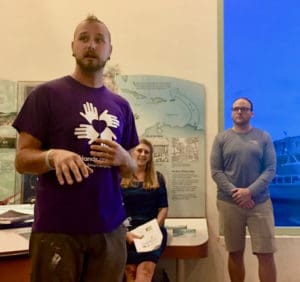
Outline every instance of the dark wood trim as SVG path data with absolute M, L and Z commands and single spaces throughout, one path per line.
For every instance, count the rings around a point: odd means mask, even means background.
M 184 259 L 192 259 L 203 258 L 208 256 L 208 242 L 205 242 L 204 244 L 196 246 L 167 246 L 162 256 L 162 258 Z
M 1 257 L 0 261 L 0 265 L 1 281 L 14 282 L 26 282 L 30 281 L 30 277 L 31 265 L 30 260 L 28 255 L 24 255 L 22 256 L 15 256 Z

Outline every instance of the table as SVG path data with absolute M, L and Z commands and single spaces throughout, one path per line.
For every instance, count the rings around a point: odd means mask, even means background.
M 185 281 L 185 272 L 184 259 L 198 259 L 207 257 L 208 241 L 208 237 L 207 222 L 206 218 L 167 218 L 164 225 L 167 227 L 168 237 L 167 246 L 162 257 L 176 259 L 176 272 L 177 282 L 181 282 Z M 21 227 L 23 228 L 4 229 L 0 229 L 0 265 L 1 281 L 10 282 L 28 282 L 29 280 L 30 267 L 29 252 L 29 236 L 31 232 L 31 227 Z M 0 213 L 7 211 L 9 209 L 26 212 L 33 211 L 33 206 L 26 204 L 24 205 L 12 205 L 0 206 Z
M 4 282 L 26 282 L 30 281 L 30 268 L 31 270 L 29 255 L 29 236 L 31 231 L 31 227 L 24 227 L 26 228 L 6 229 L 0 229 L 0 271 L 1 275 L 0 279 Z
M 0 257 L 0 265 L 1 281 L 6 282 L 26 282 L 30 281 L 30 272 L 31 268 L 29 256 L 30 255 L 26 254 L 24 255 L 17 255 L 6 257 Z
M 185 272 L 184 259 L 198 259 L 202 258 L 207 257 L 208 241 L 208 237 L 207 222 L 206 218 L 167 218 L 165 222 L 165 226 L 167 227 L 168 237 L 167 246 L 161 258 L 171 258 L 176 259 L 176 272 L 177 282 L 185 282 Z
M 5 225 L 1 225 L 0 234 L 0 271 L 1 275 L 0 280 L 4 282 L 26 282 L 30 281 L 30 268 L 31 270 L 29 255 L 29 238 L 31 231 L 31 227 L 12 228 L 8 228 L 4 229 Z M 6 205 L 0 206 L 0 213 L 6 212 L 10 209 L 22 212 L 29 213 L 33 213 L 33 205 L 27 204 L 21 205 Z

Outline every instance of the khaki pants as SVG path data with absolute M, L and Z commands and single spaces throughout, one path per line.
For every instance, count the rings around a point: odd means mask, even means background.
M 253 253 L 273 253 L 276 251 L 275 236 L 275 232 L 273 210 L 271 200 L 267 200 L 266 202 L 258 204 L 253 209 L 244 209 L 233 203 L 229 203 L 225 201 L 217 200 L 217 206 L 219 211 L 220 227 L 220 232 L 225 238 L 226 249 L 230 252 L 234 252 L 244 250 L 245 244 L 246 226 L 248 229 L 250 234 Z

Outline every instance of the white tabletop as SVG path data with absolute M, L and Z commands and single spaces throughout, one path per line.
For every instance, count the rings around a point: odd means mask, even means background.
M 31 232 L 31 227 L 22 227 L 20 228 L 16 228 L 0 229 L 0 256 L 14 255 L 24 253 L 28 253 L 29 249 L 29 236 Z M 19 212 L 29 213 L 27 214 L 33 214 L 33 205 L 29 204 L 20 204 L 18 205 L 0 205 L 0 214 L 12 209 Z
M 167 228 L 168 233 L 168 237 L 167 246 L 198 246 L 203 244 L 208 241 L 208 235 L 207 222 L 206 218 L 167 218 L 165 221 L 165 225 Z M 31 231 L 31 227 L 23 227 L 25 228 L 8 229 L 4 229 L 0 230 L 0 253 L 13 251 L 28 250 L 28 235 Z M 6 205 L 0 206 L 0 213 L 7 212 L 10 208 L 21 212 L 33 214 L 33 204 L 21 204 L 19 205 Z M 180 231 L 180 229 L 185 229 L 188 231 L 181 234 L 176 234 L 173 230 L 174 228 Z

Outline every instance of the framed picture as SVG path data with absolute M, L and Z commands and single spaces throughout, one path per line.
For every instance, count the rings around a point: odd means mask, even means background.
M 21 178 L 20 184 L 21 188 L 21 203 L 34 203 L 35 201 L 35 197 L 38 178 L 38 176 L 36 175 L 27 174 L 19 176 Z M 42 81 L 19 81 L 18 84 L 18 111 L 20 110 L 24 102 L 31 92 L 35 87 L 42 83 Z
M 17 86 L 18 84 L 18 109 L 19 111 L 24 102 L 31 92 L 35 87 L 42 83 L 42 81 L 18 81 Z
M 13 81 L 5 80 L 1 80 L 0 83 L 0 149 L 15 149 L 16 141 L 16 133 L 14 129 L 11 125 L 14 120 L 16 116 L 17 110 L 17 83 Z
M 3 205 L 10 203 L 14 203 L 20 195 L 18 195 L 19 191 L 20 190 L 16 190 L 15 179 L 15 169 L 14 165 L 15 151 L 17 136 L 16 130 L 11 126 L 16 116 L 17 112 L 17 83 L 14 81 L 4 80 L 0 80 L 0 204 Z

